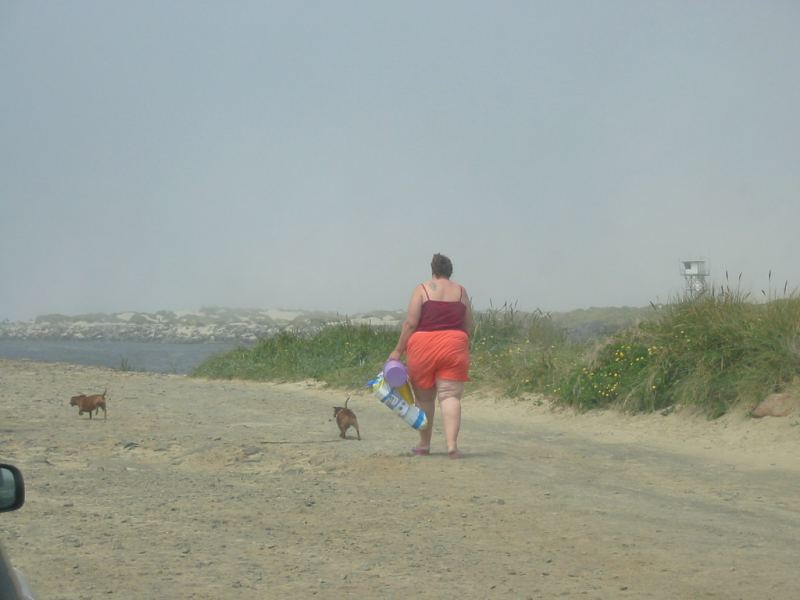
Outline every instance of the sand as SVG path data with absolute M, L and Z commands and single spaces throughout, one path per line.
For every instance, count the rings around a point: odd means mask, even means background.
M 687 414 L 628 416 L 607 412 L 580 415 L 554 410 L 540 398 L 514 402 L 471 393 L 465 398 L 461 446 L 467 457 L 457 462 L 446 458 L 439 415 L 434 422 L 434 453 L 427 458 L 408 455 L 417 434 L 369 394 L 355 389 L 349 406 L 358 414 L 363 441 L 339 439 L 331 406 L 343 403 L 346 392 L 327 390 L 311 382 L 290 384 L 214 381 L 60 364 L 0 360 L 0 461 L 16 464 L 26 474 L 27 503 L 20 511 L 0 515 L 0 541 L 41 597 L 55 600 L 109 598 L 398 598 L 654 598 L 785 599 L 797 597 L 800 584 L 798 564 L 800 419 L 792 417 L 754 420 L 737 413 L 712 422 Z M 70 395 L 101 391 L 108 386 L 108 419 L 89 419 L 67 405 Z

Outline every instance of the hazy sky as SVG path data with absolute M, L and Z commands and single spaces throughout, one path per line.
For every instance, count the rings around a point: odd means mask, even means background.
M 756 290 L 766 288 L 769 269 L 773 288 L 800 286 L 797 233 L 800 225 L 800 5 L 797 1 L 447 1 L 349 2 L 46 1 L 0 0 L 0 319 L 29 319 L 39 314 L 193 309 L 202 306 L 321 309 L 348 312 L 404 308 L 413 286 L 427 277 L 432 253 L 447 253 L 478 308 L 515 301 L 520 309 L 566 310 L 593 306 L 645 305 L 681 293 L 680 259 L 706 257 L 718 282 L 726 270 Z

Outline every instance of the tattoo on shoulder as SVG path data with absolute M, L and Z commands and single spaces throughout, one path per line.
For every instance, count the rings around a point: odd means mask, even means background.
M 432 290 L 437 290 L 437 286 L 435 282 L 431 282 L 429 285 Z

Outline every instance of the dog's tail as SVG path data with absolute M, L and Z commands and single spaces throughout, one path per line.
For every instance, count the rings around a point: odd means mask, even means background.
M 346 399 L 344 407 L 346 408 L 348 407 L 348 403 L 350 398 L 350 395 L 348 395 Z

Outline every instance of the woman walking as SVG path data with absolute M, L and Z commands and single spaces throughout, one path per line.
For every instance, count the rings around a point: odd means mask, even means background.
M 450 458 L 463 458 L 457 443 L 461 421 L 461 400 L 470 365 L 469 336 L 473 323 L 472 311 L 468 295 L 464 287 L 450 279 L 453 269 L 451 259 L 441 254 L 435 254 L 431 262 L 432 278 L 414 288 L 398 342 L 388 358 L 398 360 L 405 352 L 409 375 L 416 402 L 425 413 L 431 426 L 420 432 L 420 442 L 411 451 L 417 455 L 430 455 L 432 428 L 437 398 L 441 409 L 448 454 Z

